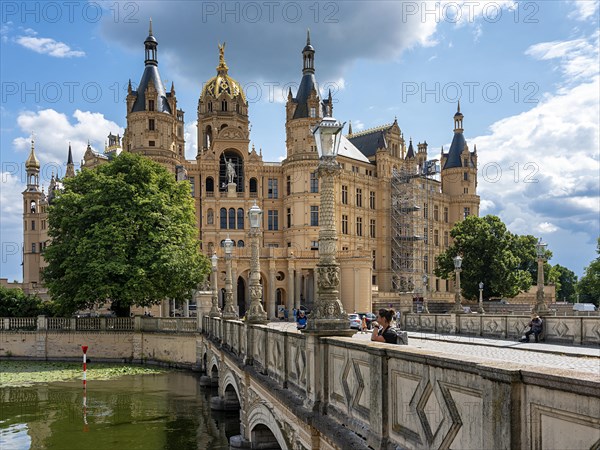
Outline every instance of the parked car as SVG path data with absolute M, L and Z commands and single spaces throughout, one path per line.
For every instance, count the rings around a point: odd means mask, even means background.
M 358 314 L 352 313 L 354 314 L 348 314 L 349 324 L 350 328 L 360 330 L 361 326 L 361 319 Z
M 372 328 L 372 322 L 375 321 L 376 317 L 377 316 L 373 313 L 369 312 L 359 312 L 358 314 L 362 322 L 362 318 L 365 317 L 366 319 L 367 328 L 370 329 Z

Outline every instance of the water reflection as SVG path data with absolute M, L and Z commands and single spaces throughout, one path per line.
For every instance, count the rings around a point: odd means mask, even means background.
M 86 417 L 84 422 L 83 391 L 80 381 L 72 382 L 40 384 L 30 387 L 12 387 L 0 388 L 0 446 L 1 450 L 16 449 L 52 449 L 69 450 L 92 449 L 96 450 L 113 449 L 228 449 L 228 438 L 240 432 L 239 413 L 218 413 L 210 411 L 209 402 L 210 397 L 216 395 L 216 391 L 201 387 L 195 374 L 183 372 L 172 372 L 164 374 L 124 376 L 114 381 L 88 381 Z

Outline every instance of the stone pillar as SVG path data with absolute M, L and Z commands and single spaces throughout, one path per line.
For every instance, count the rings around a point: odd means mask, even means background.
M 250 273 L 249 279 L 250 307 L 248 312 L 246 315 L 248 323 L 265 323 L 267 320 L 267 314 L 264 310 L 261 302 L 263 297 L 263 289 L 260 283 L 260 269 L 259 246 L 259 242 L 260 230 L 251 228 L 249 235 L 251 242 L 251 250 Z M 248 335 L 249 328 L 246 326 L 246 335 Z
M 288 293 L 286 305 L 289 311 L 288 317 L 293 317 L 292 313 L 292 309 L 295 308 L 297 309 L 295 298 L 294 275 L 294 263 L 291 258 L 288 262 L 288 290 L 287 288 Z
M 300 298 L 302 281 L 301 276 L 301 270 L 297 268 L 296 267 L 295 276 L 295 303 L 296 309 L 299 309 L 301 304 Z
M 275 302 L 276 304 L 276 289 L 275 285 L 276 281 L 276 273 L 275 260 L 270 258 L 269 263 L 269 298 L 268 317 L 277 319 L 277 312 Z

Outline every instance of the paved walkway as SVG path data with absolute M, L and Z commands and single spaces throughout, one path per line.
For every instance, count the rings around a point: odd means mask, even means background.
M 587 347 L 546 343 L 522 343 L 515 341 L 484 338 L 480 337 L 457 335 L 444 335 L 431 333 L 409 332 L 409 346 L 454 355 L 460 355 L 466 358 L 473 357 L 491 360 L 498 360 L 524 366 L 523 368 L 544 367 L 590 373 L 600 377 L 600 347 Z M 288 322 L 271 322 L 269 326 L 290 331 L 296 329 L 295 324 Z M 357 333 L 352 338 L 366 341 L 370 340 L 370 333 Z

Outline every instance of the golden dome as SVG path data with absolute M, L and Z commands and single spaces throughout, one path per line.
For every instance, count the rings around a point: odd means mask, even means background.
M 34 142 L 32 138 L 31 143 L 31 149 L 30 154 L 27 160 L 26 159 L 25 167 L 28 169 L 32 168 L 36 169 L 40 169 L 40 165 L 39 161 L 36 156 L 34 150 Z
M 225 62 L 224 55 L 225 43 L 219 46 L 220 58 L 219 65 L 217 68 L 217 75 L 209 80 L 204 86 L 200 97 L 204 100 L 206 95 L 216 98 L 225 93 L 229 98 L 233 99 L 240 96 L 243 102 L 246 103 L 246 98 L 240 83 L 228 75 L 228 67 Z

